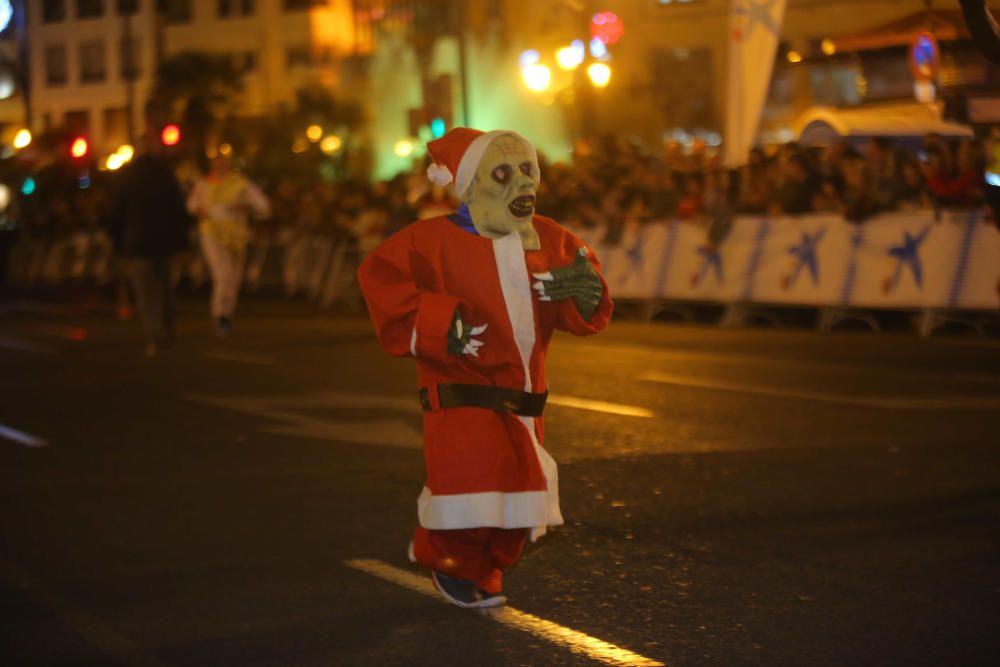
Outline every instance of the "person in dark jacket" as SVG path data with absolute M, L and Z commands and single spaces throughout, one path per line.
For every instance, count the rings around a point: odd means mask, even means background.
M 145 150 L 124 169 L 109 214 L 109 226 L 116 252 L 126 260 L 145 334 L 147 356 L 154 356 L 159 349 L 170 344 L 174 336 L 174 299 L 171 275 L 172 258 L 188 247 L 190 219 L 180 186 L 172 168 L 154 136 L 144 136 Z

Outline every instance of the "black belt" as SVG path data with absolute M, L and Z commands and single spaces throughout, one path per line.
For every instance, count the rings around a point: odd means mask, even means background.
M 499 413 L 509 413 L 521 416 L 541 417 L 548 393 L 530 393 L 502 387 L 468 384 L 443 384 L 436 386 L 439 408 L 468 407 L 478 407 L 492 410 Z M 419 392 L 424 411 L 434 410 L 428 388 L 422 388 Z

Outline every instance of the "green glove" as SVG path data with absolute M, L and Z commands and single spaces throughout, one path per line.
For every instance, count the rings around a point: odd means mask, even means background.
M 581 247 L 577 256 L 570 265 L 553 269 L 547 272 L 533 274 L 537 281 L 532 287 L 538 292 L 540 301 L 555 301 L 573 298 L 578 311 L 585 321 L 589 321 L 600 304 L 605 291 L 599 275 L 588 258 L 587 248 Z
M 456 355 L 470 355 L 478 358 L 478 349 L 485 343 L 472 337 L 482 334 L 486 330 L 488 325 L 484 325 L 470 328 L 465 325 L 461 318 L 460 313 L 456 308 L 447 336 L 449 354 Z

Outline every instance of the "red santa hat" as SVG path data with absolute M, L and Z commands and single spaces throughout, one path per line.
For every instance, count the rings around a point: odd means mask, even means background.
M 461 198 L 470 185 L 484 153 L 491 142 L 499 136 L 510 135 L 519 139 L 527 145 L 531 153 L 536 173 L 538 172 L 537 154 L 532 144 L 516 132 L 504 130 L 499 130 L 488 132 L 457 126 L 441 137 L 426 144 L 433 161 L 426 172 L 429 179 L 438 186 L 444 186 L 454 180 L 457 197 Z

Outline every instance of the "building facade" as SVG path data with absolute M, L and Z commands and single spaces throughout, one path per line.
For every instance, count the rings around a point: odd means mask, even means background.
M 352 3 L 348 0 L 39 0 L 27 3 L 27 31 L 31 101 L 31 129 L 36 132 L 63 126 L 90 137 L 98 151 L 111 151 L 143 128 L 145 103 L 153 85 L 157 64 L 185 50 L 227 54 L 243 77 L 243 92 L 237 106 L 241 114 L 260 115 L 293 103 L 296 90 L 306 83 L 319 82 L 335 88 L 338 84 L 339 61 L 355 51 Z

